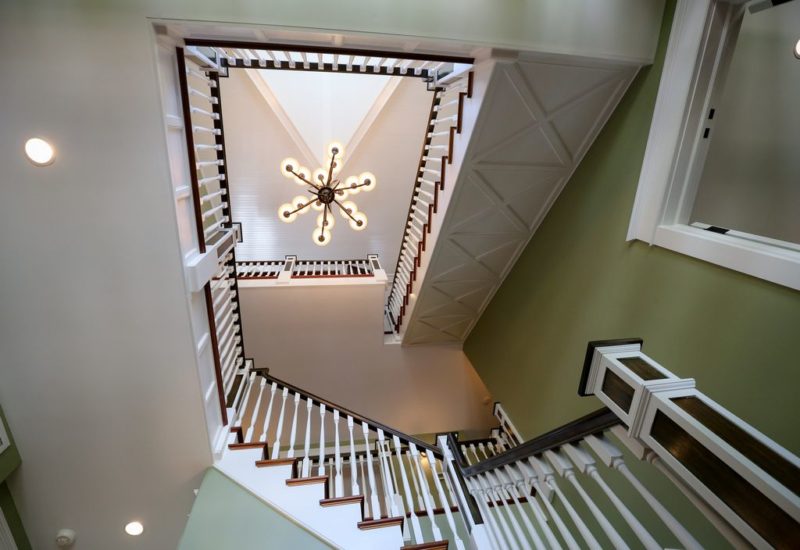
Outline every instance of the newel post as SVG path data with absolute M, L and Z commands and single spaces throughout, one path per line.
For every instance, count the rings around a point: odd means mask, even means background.
M 755 547 L 796 547 L 800 537 L 800 459 L 718 404 L 696 389 L 694 379 L 678 377 L 641 352 L 642 339 L 590 342 L 579 389 L 579 395 L 595 395 L 626 425 L 627 436 L 649 450 L 740 535 Z

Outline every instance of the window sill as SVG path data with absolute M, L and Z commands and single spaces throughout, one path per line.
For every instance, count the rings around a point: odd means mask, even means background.
M 775 246 L 728 234 L 719 234 L 683 224 L 657 226 L 652 244 L 731 269 L 800 291 L 800 252 Z

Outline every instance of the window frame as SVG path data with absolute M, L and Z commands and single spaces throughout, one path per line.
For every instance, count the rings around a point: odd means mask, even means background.
M 710 140 L 702 139 L 707 127 L 713 136 L 713 120 L 709 118 L 710 106 L 715 104 L 722 87 L 715 84 L 724 80 L 746 8 L 742 0 L 678 0 L 675 12 L 654 111 L 627 236 L 627 240 L 639 240 L 800 291 L 800 245 L 734 231 L 723 233 L 706 230 L 703 224 L 690 224 L 690 218 Z

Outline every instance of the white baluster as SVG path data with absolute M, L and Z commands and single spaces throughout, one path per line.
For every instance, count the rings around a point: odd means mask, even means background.
M 414 511 L 414 504 L 405 470 L 403 467 L 401 444 L 399 439 L 396 435 L 392 437 L 394 445 L 402 480 L 406 504 L 410 514 L 410 519 L 415 542 L 419 544 L 423 542 L 421 528 L 419 521 Z
M 467 451 L 468 451 L 466 445 L 460 445 L 460 449 L 462 454 L 467 462 L 468 465 L 472 465 L 474 461 Z
M 637 537 L 648 550 L 659 550 L 662 548 L 615 493 L 611 489 L 605 482 L 600 475 L 595 465 L 595 461 L 586 451 L 574 444 L 569 444 L 562 447 L 564 452 L 581 472 L 586 474 L 594 480 L 609 499 Z
M 249 425 L 245 439 L 246 442 L 252 442 L 253 434 L 256 423 L 258 419 L 258 416 L 263 398 L 264 389 L 266 384 L 266 380 L 262 377 L 260 382 L 258 391 L 257 400 L 250 419 L 250 425 Z
M 589 435 L 584 440 L 589 446 L 606 465 L 620 472 L 644 499 L 656 514 L 687 550 L 698 550 L 702 548 L 696 540 L 677 520 L 647 489 L 634 475 L 628 468 L 624 461 L 622 452 L 603 435 L 597 436 Z
M 383 482 L 387 509 L 387 513 L 392 517 L 396 517 L 405 516 L 404 508 L 402 499 L 397 492 L 398 486 L 396 482 L 396 474 L 394 470 L 394 465 L 391 459 L 391 451 L 382 429 L 378 429 L 378 440 L 379 458 L 382 470 L 385 476 Z M 404 536 L 408 534 L 408 530 L 404 529 Z M 387 457 L 387 447 L 389 451 Z
M 431 474 L 438 496 L 443 508 L 457 550 L 465 550 L 464 544 L 459 537 L 451 507 L 448 502 L 440 480 L 438 476 L 436 465 L 438 460 L 431 450 L 426 450 L 426 454 L 431 470 Z M 462 513 L 468 513 L 466 510 Z
M 324 422 L 325 413 L 326 409 L 325 404 L 320 403 L 320 428 L 319 451 L 319 457 L 318 476 L 323 476 L 325 472 L 324 468 L 325 456 Z
M 509 544 L 506 540 L 504 535 L 497 522 L 495 515 L 491 513 L 491 508 L 487 505 L 492 499 L 488 496 L 486 491 L 479 482 L 476 476 L 466 480 L 472 495 L 477 505 L 484 520 L 488 522 L 489 528 L 488 532 L 495 547 L 501 550 L 508 548 Z
M 478 454 L 477 455 L 477 450 L 475 445 L 474 443 L 469 445 L 469 449 L 473 455 L 474 457 L 474 462 L 477 463 L 481 461 L 481 460 Z
M 600 550 L 600 546 L 596 539 L 560 489 L 554 477 L 552 469 L 544 462 L 535 457 L 529 457 L 528 463 L 542 482 L 542 489 L 546 489 L 555 493 L 558 497 L 567 513 L 581 534 L 590 549 L 595 550 Z M 560 533 L 571 550 L 578 550 L 580 547 L 549 501 L 546 494 L 542 490 L 541 494 L 548 511 L 555 521 Z
M 498 468 L 495 471 L 500 482 L 506 484 L 506 491 L 510 496 L 512 500 L 516 505 L 514 508 L 519 514 L 526 529 L 536 549 L 542 549 L 546 548 L 526 513 L 524 512 L 518 487 L 514 484 L 512 475 L 509 473 L 511 469 L 507 464 L 504 471 Z M 528 501 L 532 499 L 529 494 L 525 496 Z M 514 514 L 509 505 L 509 513 Z M 519 536 L 520 540 L 525 541 L 524 537 Z
M 240 403 L 239 409 L 237 412 L 237 417 L 234 426 L 237 428 L 241 429 L 243 424 L 244 414 L 247 409 L 255 383 L 256 373 L 251 371 L 249 378 L 249 382 L 247 386 L 246 391 Z
M 293 458 L 295 454 L 295 450 L 296 432 L 297 425 L 298 407 L 300 399 L 300 395 L 297 391 L 294 394 L 294 403 L 292 421 L 292 425 L 290 435 L 289 448 L 287 454 L 287 458 Z
M 585 491 L 578 480 L 573 466 L 565 456 L 560 452 L 549 450 L 544 453 L 546 458 L 559 474 L 570 482 L 600 525 L 601 528 L 609 539 L 614 548 L 623 549 L 628 549 L 628 546 L 610 523 L 591 498 Z
M 347 419 L 347 423 L 349 435 L 350 455 L 351 477 L 351 496 L 360 495 L 360 490 L 358 480 L 356 461 L 355 445 L 353 433 L 354 421 L 352 417 L 348 415 Z M 363 481 L 363 474 L 362 479 Z
M 484 459 L 488 459 L 490 455 L 488 455 L 485 447 L 483 443 L 482 442 L 478 444 L 478 449 L 480 450 L 484 457 Z
M 273 404 L 274 398 L 277 388 L 277 383 L 273 382 L 270 389 L 270 396 L 269 403 L 266 414 L 263 426 L 262 433 L 260 441 L 267 441 L 267 436 L 268 428 L 270 423 Z
M 370 493 L 370 508 L 373 519 L 378 519 L 381 517 L 379 501 L 377 493 L 369 440 L 369 428 L 367 423 L 362 422 L 362 431 L 365 444 L 366 456 L 366 461 Z
M 338 410 L 334 410 L 333 416 L 335 437 L 334 451 L 335 463 L 334 492 L 334 497 L 339 497 L 344 496 L 341 452 L 340 454 L 340 449 L 339 428 L 340 414 Z
M 424 501 L 420 491 L 420 488 L 418 484 L 417 478 L 414 474 L 414 467 L 412 459 L 410 450 L 407 450 L 405 454 L 412 474 L 411 477 L 415 492 L 417 496 L 417 504 L 418 508 L 415 507 L 416 510 L 425 510 L 424 505 Z M 401 469 L 403 466 L 401 462 Z
M 365 476 L 364 465 L 365 460 L 363 456 L 359 459 L 361 474 L 362 486 L 364 489 L 363 493 L 364 497 L 364 504 L 367 516 L 375 517 L 370 513 L 370 497 L 368 493 L 368 483 Z
M 423 500 L 423 508 L 426 512 L 430 522 L 434 540 L 439 541 L 443 540 L 441 532 L 436 524 L 433 509 L 434 507 L 429 496 L 429 491 L 426 480 L 425 474 L 422 468 L 420 460 L 420 455 L 418 449 L 414 443 L 410 443 L 410 455 L 412 463 L 412 473 L 416 473 L 416 477 L 418 477 Z
M 545 537 L 550 548 L 557 549 L 562 547 L 549 526 L 547 517 L 537 501 L 537 496 L 545 502 L 545 506 L 548 510 L 552 508 L 548 497 L 542 490 L 532 469 L 524 461 L 515 463 L 515 468 L 507 468 L 506 470 L 510 477 L 527 497 L 527 501 L 539 526 Z M 571 550 L 578 550 L 578 545 L 567 531 L 566 543 Z M 558 526 L 561 525 L 566 532 L 566 528 L 553 508 L 551 515 Z
M 310 448 L 311 428 L 311 424 L 313 401 L 311 398 L 307 398 L 306 401 L 307 416 L 305 433 L 304 450 L 304 454 L 302 462 L 302 468 L 301 477 L 308 477 L 310 473 Z
M 276 429 L 276 434 L 271 457 L 273 459 L 279 458 L 280 450 L 280 441 L 282 433 L 284 420 L 285 406 L 288 394 L 288 388 L 284 388 L 282 394 L 282 399 L 278 422 Z
M 499 520 L 508 540 L 512 542 L 511 548 L 520 548 L 518 541 L 522 544 L 526 544 L 526 540 L 520 526 L 515 517 L 511 514 L 510 507 L 507 503 L 507 497 L 504 490 L 499 484 L 492 474 L 488 472 L 477 476 L 480 481 L 484 483 L 488 493 L 493 499 Z

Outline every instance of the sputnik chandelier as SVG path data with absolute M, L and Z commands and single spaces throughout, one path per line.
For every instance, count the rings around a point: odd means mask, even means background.
M 308 212 L 310 208 L 319 212 L 316 229 L 312 233 L 312 241 L 319 246 L 326 246 L 331 241 L 331 230 L 336 222 L 333 213 L 334 204 L 339 208 L 341 216 L 349 221 L 349 225 L 353 230 L 360 231 L 367 227 L 367 216 L 358 210 L 357 206 L 352 200 L 346 200 L 348 196 L 358 194 L 361 190 L 370 191 L 376 187 L 376 177 L 369 172 L 347 178 L 344 183 L 337 176 L 343 166 L 344 148 L 340 143 L 332 142 L 326 149 L 326 168 L 319 168 L 311 174 L 307 168 L 302 167 L 295 158 L 284 159 L 281 163 L 281 171 L 284 176 L 295 181 L 299 185 L 305 187 L 310 196 L 298 195 L 289 203 L 282 204 L 277 211 L 281 221 L 291 223 L 301 214 Z

